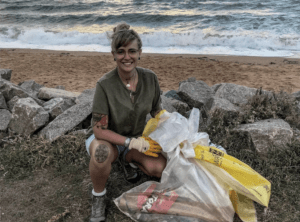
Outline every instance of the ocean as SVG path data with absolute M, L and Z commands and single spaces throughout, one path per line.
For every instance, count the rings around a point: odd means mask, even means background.
M 127 23 L 140 34 L 143 44 L 143 52 L 148 53 L 234 55 L 283 57 L 300 58 L 300 7 L 299 0 L 227 0 L 223 1 L 189 0 L 106 0 L 102 1 L 96 0 L 0 0 L 0 48 L 23 48 L 79 51 L 110 52 L 110 43 L 107 36 L 117 24 L 123 21 Z

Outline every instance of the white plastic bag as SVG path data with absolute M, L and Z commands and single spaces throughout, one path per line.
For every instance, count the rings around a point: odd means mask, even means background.
M 222 222 L 233 221 L 234 211 L 226 185 L 218 183 L 214 176 L 202 166 L 194 163 L 194 158 L 193 144 L 208 145 L 210 141 L 207 133 L 198 133 L 199 113 L 199 109 L 193 109 L 190 116 L 189 120 L 176 112 L 168 114 L 168 118 L 165 118 L 149 136 L 151 138 L 160 144 L 167 159 L 167 165 L 162 174 L 161 183 L 149 181 L 138 186 L 128 191 L 115 199 L 115 203 L 122 212 L 136 221 L 174 221 L 212 222 L 210 221 Z

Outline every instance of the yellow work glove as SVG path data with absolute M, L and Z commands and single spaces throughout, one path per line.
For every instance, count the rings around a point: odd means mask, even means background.
M 143 137 L 133 138 L 132 138 L 129 145 L 129 149 L 135 149 L 145 154 L 146 155 L 154 157 L 158 157 L 158 153 L 161 153 L 162 149 L 158 143 L 151 139 L 152 138 L 141 136 Z

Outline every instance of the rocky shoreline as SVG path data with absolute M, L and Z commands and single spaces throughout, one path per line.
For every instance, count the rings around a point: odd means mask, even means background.
M 59 86 L 55 88 L 48 88 L 36 83 L 34 80 L 29 80 L 16 85 L 11 82 L 12 69 L 0 69 L 0 140 L 4 139 L 13 133 L 19 134 L 27 136 L 35 134 L 44 137 L 51 142 L 64 135 L 70 133 L 86 133 L 87 129 L 90 125 L 93 97 L 95 90 L 94 88 L 85 90 L 81 93 L 65 91 L 63 86 Z M 247 103 L 248 99 L 256 94 L 258 89 L 230 83 L 223 83 L 214 85 L 210 87 L 205 82 L 196 80 L 196 78 L 190 78 L 180 83 L 178 90 L 173 90 L 162 92 L 161 99 L 162 97 L 163 108 L 170 112 L 175 111 L 188 118 L 190 110 L 194 107 L 201 110 L 201 121 L 200 126 L 204 127 L 209 124 L 210 115 L 217 109 L 225 113 L 232 115 L 236 115 L 240 110 L 240 105 Z M 281 119 L 268 119 L 248 124 L 243 124 L 234 129 L 237 133 L 243 134 L 247 134 L 251 140 L 253 147 L 258 153 L 265 154 L 270 143 L 278 146 L 291 142 L 293 135 L 299 133 L 299 129 L 294 129 L 285 121 Z M 300 116 L 300 91 L 291 94 L 296 100 L 298 109 L 296 110 Z M 262 90 L 260 93 L 272 96 L 272 92 Z M 148 114 L 146 122 L 152 117 Z

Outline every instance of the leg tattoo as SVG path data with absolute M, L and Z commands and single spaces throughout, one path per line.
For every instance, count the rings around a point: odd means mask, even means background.
M 94 156 L 96 160 L 98 163 L 102 163 L 107 159 L 109 152 L 109 147 L 107 145 L 101 144 L 96 148 Z

